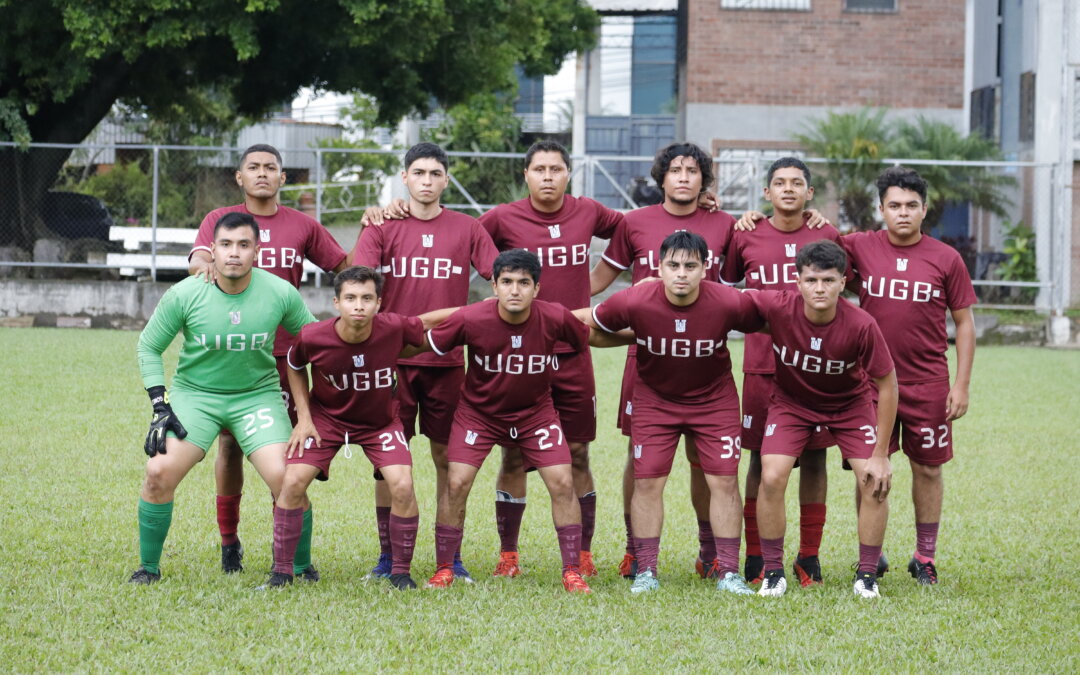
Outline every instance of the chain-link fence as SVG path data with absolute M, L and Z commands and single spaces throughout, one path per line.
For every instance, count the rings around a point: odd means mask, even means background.
M 195 228 L 210 209 L 243 201 L 235 176 L 240 148 L 149 145 L 82 145 L 34 144 L 24 149 L 0 142 L 0 276 L 104 276 L 108 278 L 178 278 L 183 275 Z M 1068 224 L 1056 217 L 1062 195 L 1054 192 L 1057 167 L 1026 162 L 958 162 L 888 159 L 873 167 L 806 157 L 817 191 L 812 203 L 843 230 L 881 227 L 871 180 L 884 165 L 907 164 L 919 170 L 931 185 L 930 213 L 924 225 L 930 234 L 954 246 L 964 258 L 984 306 L 1062 308 L 1069 302 L 1061 283 L 1055 283 L 1069 263 L 1066 242 Z M 310 214 L 329 228 L 346 248 L 352 248 L 364 209 L 406 194 L 398 177 L 403 150 L 282 149 L 287 180 L 279 195 L 282 203 Z M 451 185 L 441 200 L 449 207 L 477 215 L 497 204 L 527 197 L 519 153 L 451 153 Z M 572 191 L 624 210 L 662 200 L 650 175 L 653 157 L 591 155 L 573 158 Z M 714 159 L 714 189 L 724 209 L 737 215 L 748 209 L 767 210 L 761 194 L 772 159 L 791 152 L 726 151 Z

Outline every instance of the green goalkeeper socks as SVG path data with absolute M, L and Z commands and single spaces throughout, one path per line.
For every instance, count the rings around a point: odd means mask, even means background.
M 156 574 L 160 574 L 159 565 L 164 543 L 171 523 L 173 508 L 173 502 L 162 504 L 155 504 L 149 503 L 140 498 L 138 502 L 138 515 L 141 567 L 147 571 Z
M 312 509 L 310 508 L 303 513 L 303 524 L 294 559 L 293 568 L 294 575 L 300 576 L 311 564 L 311 549 L 313 522 Z

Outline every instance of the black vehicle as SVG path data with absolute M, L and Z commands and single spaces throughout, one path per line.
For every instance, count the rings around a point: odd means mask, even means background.
M 88 195 L 70 192 L 47 192 L 42 199 L 39 211 L 41 218 L 48 230 L 59 236 L 70 239 L 79 239 L 88 238 L 109 241 L 109 228 L 115 223 L 105 204 L 98 198 Z

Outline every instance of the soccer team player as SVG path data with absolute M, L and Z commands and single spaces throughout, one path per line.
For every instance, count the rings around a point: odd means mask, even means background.
M 278 194 L 286 180 L 281 153 L 271 145 L 257 144 L 244 149 L 234 179 L 245 195 L 243 203 L 213 210 L 202 221 L 189 257 L 189 273 L 203 278 L 209 284 L 217 279 L 212 253 L 214 225 L 227 213 L 244 213 L 253 216 L 259 225 L 260 246 L 255 265 L 299 288 L 303 273 L 303 260 L 308 259 L 325 271 L 337 273 L 346 268 L 346 253 L 323 226 L 308 215 L 278 203 Z M 221 564 L 224 572 L 231 573 L 242 571 L 243 548 L 237 534 L 243 483 L 243 454 L 230 430 L 223 429 L 219 439 L 215 468 L 217 489 L 216 508 L 221 540 Z M 292 422 L 296 422 L 295 408 L 291 403 L 285 360 L 292 338 L 285 330 L 278 330 L 274 350 L 280 387 Z M 305 514 L 305 528 L 296 572 L 310 579 L 318 576 L 310 562 L 310 549 L 312 513 Z
M 279 493 L 285 471 L 285 453 L 292 427 L 282 398 L 273 352 L 279 325 L 293 335 L 314 319 L 295 287 L 270 273 L 253 267 L 259 252 L 259 227 L 252 214 L 227 213 L 215 223 L 211 248 L 216 282 L 210 285 L 192 276 L 168 289 L 140 336 L 137 350 L 141 377 L 151 399 L 154 414 L 144 448 L 149 457 L 138 504 L 140 566 L 130 578 L 131 583 L 148 584 L 161 579 L 160 556 L 172 520 L 174 493 L 181 480 L 205 455 L 213 441 L 223 429 L 229 429 L 275 498 Z M 184 337 L 170 395 L 166 391 L 162 355 L 179 331 Z

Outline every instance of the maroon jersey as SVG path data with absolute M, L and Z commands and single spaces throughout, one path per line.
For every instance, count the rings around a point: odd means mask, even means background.
M 762 290 L 797 290 L 798 276 L 795 263 L 797 253 L 805 244 L 824 239 L 839 242 L 840 234 L 831 224 L 817 230 L 807 228 L 804 220 L 803 226 L 793 232 L 784 232 L 777 229 L 767 219 L 758 223 L 757 229 L 751 232 L 735 231 L 728 244 L 721 272 L 722 281 L 736 283 L 744 279 L 747 288 Z M 772 374 L 774 369 L 771 341 L 767 334 L 748 334 L 745 339 L 744 350 L 743 373 Z
M 681 308 L 667 301 L 663 284 L 654 282 L 621 290 L 593 309 L 595 322 L 610 333 L 629 327 L 635 332 L 637 345 L 636 360 L 641 381 L 666 399 L 680 403 L 696 403 L 712 400 L 721 394 L 726 383 L 733 387 L 730 356 L 727 346 L 727 335 L 733 329 L 748 332 L 759 330 L 763 324 L 752 300 L 738 290 L 714 282 L 702 281 L 699 296 L 693 304 Z
M 856 278 L 862 284 L 859 289 L 860 305 L 876 319 L 883 333 L 889 336 L 888 342 L 895 364 L 899 383 L 914 383 L 948 379 L 946 319 L 946 310 L 959 310 L 975 304 L 976 298 L 969 274 L 960 255 L 950 246 L 925 235 L 915 244 L 904 247 L 891 244 L 886 230 L 846 235 L 839 240 L 851 258 Z
M 207 214 L 200 225 L 191 253 L 201 249 L 211 253 L 215 224 L 225 215 L 232 212 L 246 213 L 254 217 L 260 228 L 259 255 L 254 265 L 288 281 L 295 287 L 299 287 L 303 272 L 303 263 L 306 258 L 325 271 L 332 271 L 347 258 L 345 251 L 322 225 L 313 218 L 294 209 L 279 205 L 276 213 L 271 216 L 254 215 L 249 212 L 244 204 L 215 209 Z M 273 355 L 278 356 L 286 355 L 294 337 L 280 327 L 276 334 Z
M 552 404 L 550 385 L 553 371 L 558 369 L 558 359 L 553 350 L 559 341 L 569 344 L 576 351 L 588 350 L 588 328 L 567 309 L 557 304 L 536 300 L 532 304 L 529 318 L 522 324 L 509 324 L 499 316 L 497 301 L 486 301 L 462 308 L 437 327 L 428 332 L 429 343 L 436 353 L 442 354 L 459 345 L 469 345 L 469 364 L 462 399 L 481 414 L 508 422 L 521 420 Z
M 887 346 L 873 317 L 843 298 L 839 298 L 836 316 L 826 325 L 813 324 L 805 315 L 803 297 L 796 291 L 758 291 L 749 293 L 759 312 L 769 325 L 775 362 L 776 395 L 792 398 L 802 406 L 816 411 L 835 411 L 844 409 L 872 395 L 869 379 L 883 377 L 893 370 L 893 362 Z
M 633 266 L 632 279 L 634 283 L 651 276 L 658 276 L 659 264 L 659 249 L 664 239 L 673 232 L 685 230 L 704 236 L 709 248 L 709 260 L 705 261 L 707 280 L 720 281 L 719 272 L 723 253 L 731 236 L 735 219 L 724 211 L 711 212 L 700 208 L 688 216 L 673 215 L 664 210 L 662 203 L 634 210 L 626 214 L 624 223 L 617 228 L 602 258 L 617 269 L 624 270 Z
M 382 429 L 397 417 L 397 405 L 394 397 L 395 385 L 395 367 L 400 351 L 407 345 L 420 346 L 424 340 L 423 324 L 419 318 L 381 312 L 374 316 L 371 335 L 362 343 L 347 343 L 338 335 L 335 326 L 340 316 L 306 325 L 302 328 L 288 354 L 288 365 L 296 371 L 312 364 L 311 405 L 327 415 L 347 422 L 355 429 Z
M 438 216 L 430 220 L 421 220 L 411 216 L 401 220 L 389 221 L 382 226 L 365 228 L 353 252 L 353 263 L 379 269 L 385 276 L 382 308 L 387 311 L 413 316 L 438 309 L 466 305 L 469 298 L 470 266 L 475 268 L 485 279 L 491 277 L 494 260 L 498 252 L 484 228 L 471 216 L 444 208 Z M 463 349 L 453 349 L 444 355 L 427 353 L 400 360 L 402 364 L 433 366 L 459 366 L 463 364 Z

